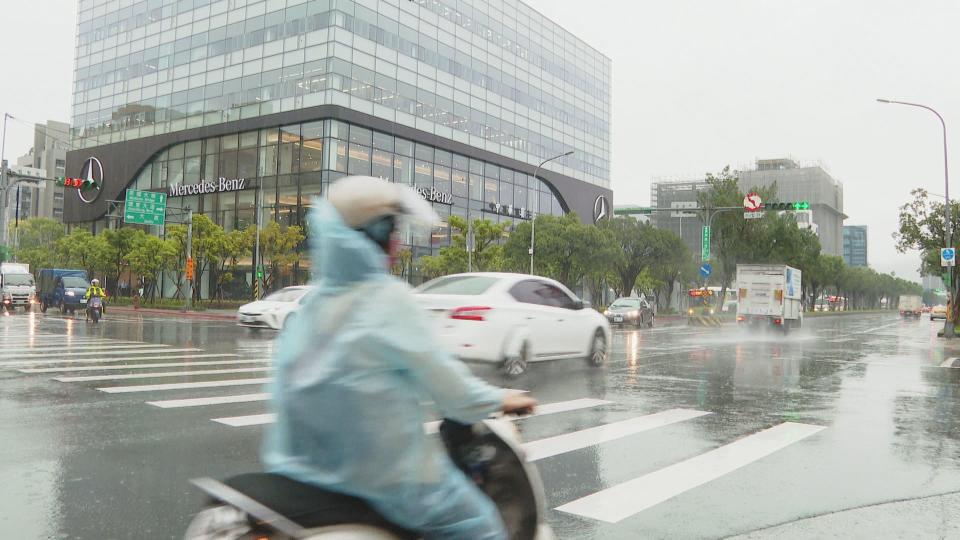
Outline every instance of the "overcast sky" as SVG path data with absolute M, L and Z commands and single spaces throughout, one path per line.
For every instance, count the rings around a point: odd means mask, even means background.
M 896 229 L 897 210 L 913 187 L 925 187 L 933 193 L 943 193 L 941 131 L 935 116 L 922 110 L 875 103 L 877 97 L 921 102 L 937 108 L 948 122 L 951 155 L 960 158 L 960 71 L 957 67 L 960 3 L 953 0 L 778 0 L 638 0 L 526 0 L 531 5 L 602 51 L 613 60 L 613 186 L 616 203 L 648 203 L 651 180 L 658 177 L 696 178 L 729 164 L 734 168 L 749 167 L 757 158 L 792 157 L 803 162 L 818 162 L 844 184 L 847 224 L 868 224 L 870 266 L 916 279 L 917 254 L 897 255 L 891 235 Z M 4 1 L 4 43 L 0 58 L 6 78 L 0 89 L 0 109 L 26 121 L 69 120 L 76 0 Z M 9 122 L 6 155 L 11 162 L 32 145 L 32 127 L 18 121 Z M 960 192 L 960 183 L 954 183 L 955 198 Z

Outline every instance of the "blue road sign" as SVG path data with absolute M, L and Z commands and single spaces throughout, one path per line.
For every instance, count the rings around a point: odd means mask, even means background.
M 956 252 L 954 248 L 941 248 L 941 266 L 954 266 L 956 261 Z
M 711 275 L 712 271 L 712 265 L 709 263 L 703 263 L 699 269 L 700 274 L 703 278 L 707 278 Z

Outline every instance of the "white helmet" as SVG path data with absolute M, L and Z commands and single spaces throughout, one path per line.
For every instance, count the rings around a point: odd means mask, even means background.
M 91 280 L 91 285 L 98 286 L 100 282 L 99 281 L 97 278 L 95 278 Z
M 327 198 L 331 205 L 337 210 L 345 224 L 351 228 L 361 231 L 385 250 L 396 225 L 396 218 L 405 216 L 432 226 L 441 220 L 430 204 L 411 187 L 368 176 L 352 176 L 333 182 L 327 192 Z
M 429 224 L 433 224 L 441 220 L 429 203 L 412 188 L 405 185 L 393 183 L 383 179 L 366 176 L 351 176 L 333 182 L 328 189 L 327 199 L 339 212 L 345 224 L 352 228 L 359 229 L 383 216 L 408 216 L 416 220 Z

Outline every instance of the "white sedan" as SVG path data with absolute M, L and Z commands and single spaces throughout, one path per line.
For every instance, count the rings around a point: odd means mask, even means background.
M 435 319 L 439 339 L 453 353 L 464 360 L 500 363 L 508 375 L 517 376 L 525 372 L 530 361 L 574 358 L 586 358 L 590 365 L 599 366 L 606 361 L 611 335 L 610 325 L 604 316 L 579 299 L 563 285 L 551 279 L 522 274 L 492 273 L 474 273 L 445 276 L 424 284 L 416 289 L 418 301 Z
M 306 294 L 311 288 L 307 286 L 295 286 L 284 288 L 271 294 L 260 300 L 241 306 L 238 311 L 237 317 L 238 325 L 254 329 L 267 328 L 281 330 L 301 306 Z

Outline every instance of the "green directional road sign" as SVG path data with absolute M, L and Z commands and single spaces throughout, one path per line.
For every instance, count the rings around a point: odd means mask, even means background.
M 711 230 L 710 226 L 703 226 L 702 231 L 702 261 L 710 261 L 710 256 Z
M 163 225 L 165 218 L 166 204 L 167 194 L 158 192 L 140 191 L 127 189 L 124 208 L 124 223 L 152 225 Z

